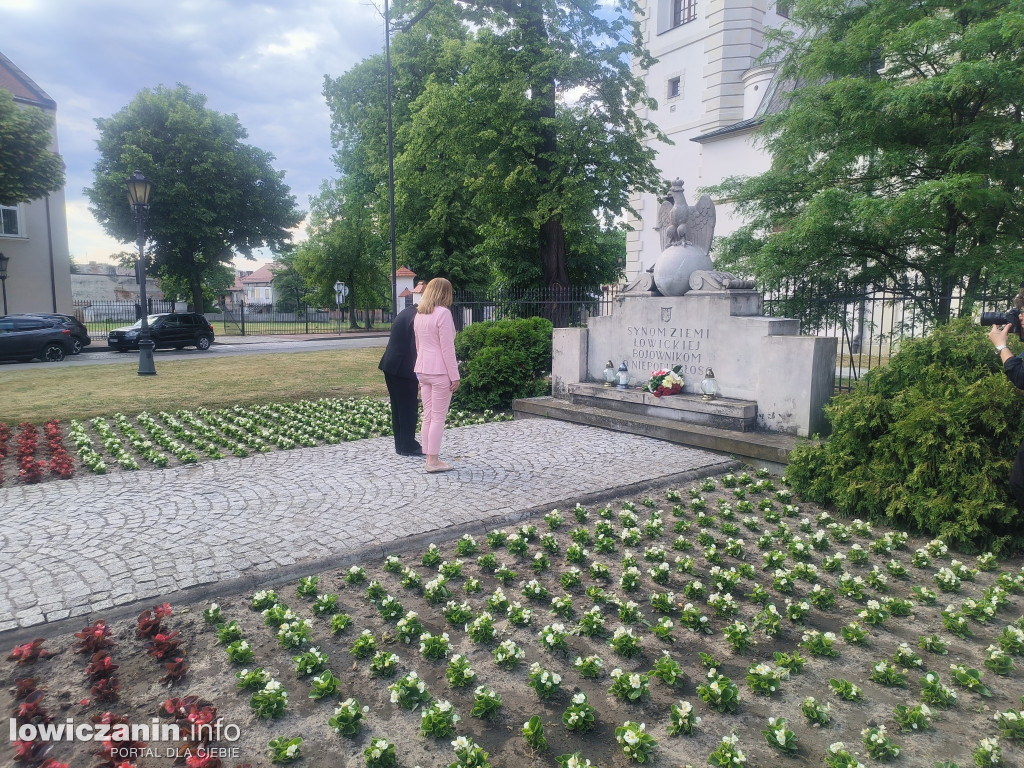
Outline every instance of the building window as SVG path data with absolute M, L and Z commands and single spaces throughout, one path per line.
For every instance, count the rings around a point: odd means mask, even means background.
M 668 79 L 666 97 L 670 100 L 680 98 L 682 94 L 681 91 L 681 77 L 677 76 Z
M 672 0 L 672 12 L 671 27 L 674 28 L 693 21 L 696 19 L 696 0 Z
M 23 236 L 22 228 L 20 223 L 19 210 L 18 206 L 4 206 L 0 205 L 0 236 L 19 237 Z
M 783 18 L 790 18 L 791 4 L 791 0 L 778 0 L 776 4 L 776 13 Z

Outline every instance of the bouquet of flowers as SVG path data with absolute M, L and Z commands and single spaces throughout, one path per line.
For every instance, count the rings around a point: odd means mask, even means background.
M 684 385 L 684 380 L 680 372 L 682 367 L 677 365 L 670 370 L 664 369 L 655 371 L 651 376 L 646 385 L 646 389 L 657 397 L 667 395 L 680 394 Z

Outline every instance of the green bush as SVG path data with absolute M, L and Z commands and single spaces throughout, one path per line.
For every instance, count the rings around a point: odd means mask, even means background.
M 809 500 L 833 505 L 844 513 L 943 538 L 947 543 L 972 552 L 984 547 L 1007 552 L 1024 546 L 1024 516 L 1017 509 L 1009 487 L 1010 470 L 1024 431 L 1024 401 L 1004 375 L 983 330 L 966 318 L 937 329 L 926 338 L 905 341 L 886 367 L 869 372 L 850 394 L 836 397 L 825 410 L 833 431 L 825 445 L 801 447 L 794 452 L 787 474 L 796 492 Z
M 550 393 L 549 384 L 546 378 L 550 373 L 552 353 L 552 322 L 542 318 L 492 321 L 473 324 L 457 335 L 455 345 L 463 382 L 453 399 L 453 404 L 465 409 L 473 410 L 510 408 L 513 399 Z

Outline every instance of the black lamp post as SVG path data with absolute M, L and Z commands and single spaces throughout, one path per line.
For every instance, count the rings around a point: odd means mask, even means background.
M 129 203 L 135 214 L 139 255 L 139 275 L 141 314 L 141 325 L 139 337 L 139 362 L 138 375 L 156 375 L 153 354 L 154 344 L 151 338 L 148 323 L 148 304 L 146 294 L 146 268 L 144 248 L 145 244 L 144 223 L 149 207 L 149 199 L 152 186 L 151 182 L 144 177 L 137 169 L 126 182 Z
M 390 244 L 392 267 L 392 292 L 391 313 L 392 319 L 398 314 L 396 235 L 395 208 L 394 142 L 394 137 L 392 117 L 392 77 L 390 55 L 390 12 L 388 0 L 384 0 L 385 34 L 386 97 L 388 173 L 390 226 Z
M 7 306 L 6 289 L 6 281 L 8 274 L 9 257 L 0 252 L 0 285 L 2 285 L 3 305 L 3 314 L 6 315 L 8 310 Z

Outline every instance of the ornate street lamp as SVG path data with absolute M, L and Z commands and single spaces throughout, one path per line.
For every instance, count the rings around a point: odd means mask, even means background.
M 141 314 L 141 325 L 139 337 L 139 362 L 138 375 L 156 375 L 153 354 L 154 344 L 151 338 L 148 323 L 148 304 L 146 294 L 146 276 L 144 223 L 149 207 L 149 201 L 152 185 L 150 181 L 144 177 L 137 169 L 126 182 L 129 203 L 135 214 L 139 255 L 139 275 Z
M 0 252 L 0 285 L 2 285 L 3 303 L 3 314 L 6 315 L 8 310 L 7 306 L 6 289 L 6 281 L 8 274 L 9 257 Z

